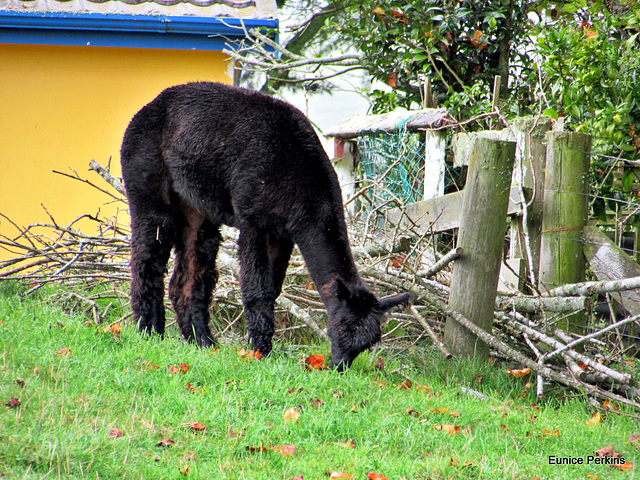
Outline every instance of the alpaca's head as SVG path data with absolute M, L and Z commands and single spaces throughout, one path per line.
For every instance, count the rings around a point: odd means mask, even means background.
M 381 339 L 381 325 L 385 313 L 397 306 L 407 307 L 412 296 L 408 293 L 387 297 L 379 299 L 360 282 L 349 284 L 338 278 L 331 283 L 325 291 L 329 317 L 328 326 L 328 333 L 332 343 L 332 359 L 331 366 L 341 371 L 350 366 L 355 358 L 363 351 L 369 348 Z

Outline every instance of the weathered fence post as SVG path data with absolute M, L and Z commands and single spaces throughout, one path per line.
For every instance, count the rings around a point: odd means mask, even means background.
M 534 280 L 533 285 L 537 285 L 539 274 L 540 250 L 544 194 L 544 180 L 546 160 L 546 134 L 551 128 L 551 122 L 550 117 L 528 117 L 517 119 L 513 122 L 513 130 L 520 150 L 516 153 L 516 164 L 514 168 L 514 183 L 532 190 L 532 198 L 526 212 L 521 215 L 512 218 L 511 227 L 510 259 L 527 259 L 527 267 L 532 269 L 528 273 L 527 278 Z
M 427 200 L 444 195 L 445 177 L 446 137 L 443 133 L 427 131 L 425 134 L 425 148 L 424 179 L 423 200 Z
M 472 149 L 463 201 L 463 206 L 458 236 L 458 246 L 464 248 L 464 254 L 454 264 L 449 304 L 450 308 L 458 312 L 486 331 L 491 332 L 498 279 L 500 262 L 502 255 L 512 173 L 515 155 L 515 142 L 491 140 L 486 138 L 478 138 Z M 468 358 L 473 356 L 488 357 L 489 346 L 464 327 L 449 319 L 445 326 L 444 342 L 454 355 Z
M 591 146 L 591 136 L 573 132 L 550 132 L 548 136 L 547 149 L 547 157 L 540 260 L 540 271 L 539 290 L 545 291 L 567 283 L 576 283 L 584 281 L 585 273 L 585 262 L 581 237 L 588 218 L 589 166 L 589 154 Z M 584 325 L 584 314 L 579 313 L 565 319 L 559 327 L 566 330 L 580 331 Z

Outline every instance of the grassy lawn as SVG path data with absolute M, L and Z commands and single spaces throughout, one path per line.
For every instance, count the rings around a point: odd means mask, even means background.
M 237 479 L 290 479 L 367 478 L 367 473 L 378 473 L 389 479 L 625 479 L 638 478 L 639 450 L 627 437 L 640 431 L 638 419 L 613 413 L 603 415 L 600 424 L 586 424 L 593 412 L 581 396 L 550 387 L 548 398 L 540 401 L 526 384 L 533 379 L 507 377 L 505 367 L 443 360 L 427 346 L 414 346 L 399 354 L 383 348 L 376 356 L 362 355 L 348 373 L 307 369 L 299 362 L 312 354 L 328 354 L 329 344 L 301 347 L 276 343 L 273 356 L 263 361 L 240 356 L 241 344 L 224 345 L 218 351 L 201 351 L 177 338 L 143 340 L 132 325 L 124 325 L 118 334 L 90 322 L 88 318 L 67 314 L 40 295 L 23 300 L 10 287 L 0 286 L 0 478 Z M 586 462 L 596 451 L 610 445 L 635 468 L 628 470 Z M 566 466 L 550 464 L 549 456 L 580 459 L 586 464 Z M 414 381 L 411 386 L 395 371 L 403 364 L 412 366 L 402 371 Z M 483 400 L 462 391 L 461 385 L 483 393 Z M 384 369 L 373 368 L 378 355 L 385 361 Z

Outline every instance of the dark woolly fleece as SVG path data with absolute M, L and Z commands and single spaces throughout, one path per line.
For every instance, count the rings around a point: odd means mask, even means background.
M 176 312 L 178 324 L 185 338 L 205 348 L 215 342 L 209 327 L 209 306 L 218 276 L 215 261 L 221 238 L 218 227 L 223 224 L 239 228 L 240 234 L 238 250 L 241 268 L 241 290 L 252 348 L 264 355 L 271 353 L 274 330 L 274 302 L 280 292 L 293 246 L 298 245 L 329 314 L 328 332 L 332 342 L 332 365 L 340 369 L 350 365 L 356 356 L 381 339 L 380 326 L 384 313 L 396 306 L 405 306 L 409 301 L 408 293 L 378 300 L 364 285 L 356 269 L 349 246 L 339 184 L 333 168 L 309 122 L 302 113 L 287 103 L 256 92 L 220 84 L 202 82 L 168 88 L 136 114 L 127 128 L 121 150 L 122 168 L 132 221 L 131 304 L 141 331 L 164 333 L 163 281 L 171 251 L 175 248 L 175 266 L 168 293 Z

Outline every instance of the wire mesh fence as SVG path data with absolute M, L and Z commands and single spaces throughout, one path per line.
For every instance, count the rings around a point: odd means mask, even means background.
M 357 140 L 358 163 L 360 168 L 363 182 L 374 185 L 366 193 L 369 205 L 367 211 L 383 204 L 393 206 L 399 206 L 421 200 L 424 182 L 424 152 L 425 146 L 418 133 L 411 133 L 400 127 L 395 133 L 381 132 L 375 132 L 360 136 Z

